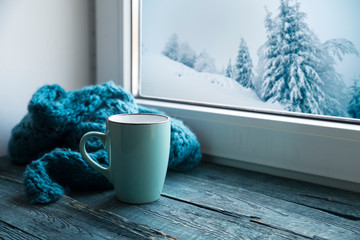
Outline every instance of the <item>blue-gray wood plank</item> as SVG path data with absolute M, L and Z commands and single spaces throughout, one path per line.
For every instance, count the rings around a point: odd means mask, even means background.
M 275 239 L 360 239 L 360 194 L 247 171 L 206 163 L 187 173 L 168 172 L 162 196 L 157 202 L 141 205 L 128 205 L 118 201 L 112 190 L 103 192 L 71 192 L 56 203 L 44 206 L 29 204 L 23 192 L 21 181 L 25 166 L 13 166 L 7 157 L 0 158 L 0 239 L 65 239 L 69 238 L 84 239 Z

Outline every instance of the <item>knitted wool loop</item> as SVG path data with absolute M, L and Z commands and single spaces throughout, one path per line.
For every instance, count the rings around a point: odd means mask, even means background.
M 67 92 L 58 85 L 47 85 L 39 89 L 33 96 L 28 105 L 28 114 L 13 128 L 8 147 L 9 154 L 15 164 L 28 164 L 24 176 L 24 183 L 26 195 L 32 203 L 50 203 L 56 201 L 65 193 L 66 189 L 107 189 L 112 187 L 111 183 L 102 175 L 89 166 L 82 158 L 78 146 L 80 139 L 86 132 L 93 131 L 106 132 L 106 120 L 110 115 L 125 113 L 148 113 L 165 114 L 156 110 L 143 107 L 136 104 L 134 98 L 128 93 L 113 83 L 109 82 L 101 85 L 91 86 L 78 90 Z M 169 168 L 178 171 L 190 170 L 199 164 L 201 157 L 200 146 L 194 133 L 179 120 L 172 117 L 171 122 L 171 141 L 169 161 Z M 100 165 L 107 166 L 108 162 L 107 152 L 103 148 L 101 142 L 95 139 L 90 139 L 87 143 L 87 150 L 90 154 Z

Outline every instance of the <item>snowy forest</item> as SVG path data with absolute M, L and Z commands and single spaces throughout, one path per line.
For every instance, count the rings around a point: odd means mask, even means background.
M 301 10 L 301 3 L 289 0 L 280 0 L 278 10 L 270 13 L 265 7 L 264 26 L 267 32 L 265 41 L 257 50 L 257 63 L 255 67 L 250 55 L 246 39 L 240 38 L 235 60 L 229 57 L 227 65 L 222 69 L 216 69 L 214 60 L 204 48 L 198 54 L 187 42 L 183 42 L 175 32 L 170 36 L 163 49 L 162 54 L 173 61 L 180 63 L 200 73 L 220 74 L 235 81 L 241 86 L 254 92 L 263 103 L 278 103 L 287 111 L 334 116 L 360 118 L 360 76 L 354 76 L 352 87 L 347 87 L 344 83 L 343 75 L 337 72 L 336 64 L 342 61 L 344 56 L 349 55 L 360 56 L 353 42 L 344 38 L 334 38 L 321 42 L 316 34 L 306 22 L 307 14 Z

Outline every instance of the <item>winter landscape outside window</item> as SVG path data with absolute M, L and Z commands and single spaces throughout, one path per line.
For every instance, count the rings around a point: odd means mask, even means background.
M 360 0 L 297 0 L 258 0 L 254 1 L 236 0 L 200 0 L 196 1 L 180 0 L 168 1 L 164 0 L 142 1 L 141 77 L 140 94 L 145 96 L 194 101 L 240 107 L 343 117 L 360 118 L 360 32 L 356 26 L 360 21 Z

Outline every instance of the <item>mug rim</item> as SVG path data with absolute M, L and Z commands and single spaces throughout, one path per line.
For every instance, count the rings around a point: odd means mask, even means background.
M 115 114 L 108 117 L 107 116 L 107 121 L 110 123 L 116 124 L 127 125 L 148 125 L 161 124 L 169 122 L 171 119 L 171 118 L 165 115 L 160 114 L 148 113 L 125 113 L 121 114 Z M 165 119 L 161 121 L 151 122 L 125 122 L 117 121 L 110 119 L 113 118 L 115 116 L 140 116 L 138 115 L 145 116 L 155 116 L 160 117 Z

